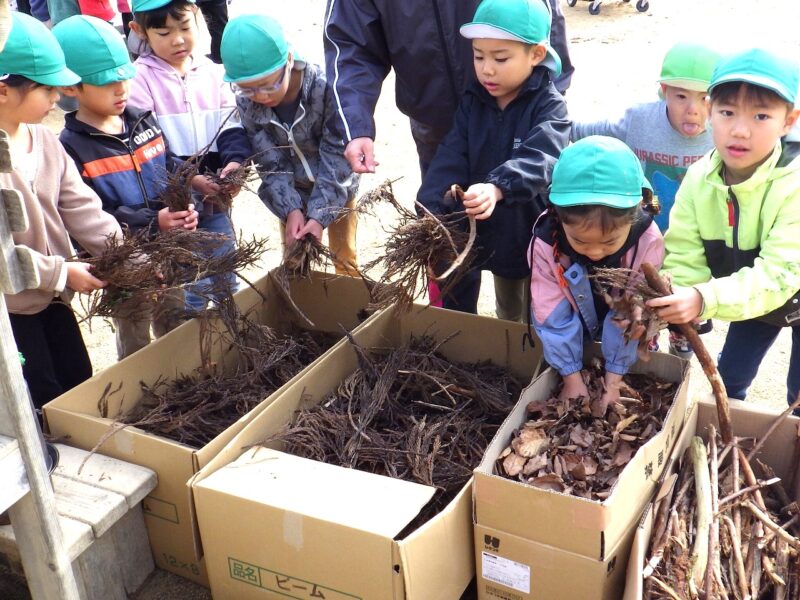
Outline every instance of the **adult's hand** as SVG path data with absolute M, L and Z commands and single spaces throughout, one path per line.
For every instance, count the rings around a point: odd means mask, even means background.
M 368 137 L 353 138 L 348 144 L 345 150 L 344 155 L 349 163 L 352 170 L 356 173 L 374 173 L 376 168 L 380 163 L 375 160 L 374 153 L 374 143 L 372 139 Z

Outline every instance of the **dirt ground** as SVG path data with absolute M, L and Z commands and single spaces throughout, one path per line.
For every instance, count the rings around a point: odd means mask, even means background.
M 570 114 L 574 120 L 591 120 L 615 114 L 632 103 L 656 99 L 656 80 L 664 53 L 677 40 L 704 39 L 725 49 L 753 45 L 767 45 L 800 57 L 796 25 L 800 16 L 800 4 L 792 0 L 728 0 L 724 2 L 689 0 L 650 0 L 650 10 L 645 13 L 638 13 L 632 3 L 604 2 L 599 15 L 593 16 L 588 13 L 589 2 L 583 1 L 571 8 L 562 1 L 567 23 L 571 54 L 576 70 L 567 98 Z M 393 100 L 394 78 L 389 76 L 376 112 L 377 130 L 376 153 L 381 165 L 376 175 L 363 177 L 361 186 L 364 191 L 387 179 L 403 178 L 394 186 L 398 196 L 410 204 L 419 184 L 416 155 L 406 118 L 396 110 Z M 322 62 L 322 30 L 325 0 L 294 0 L 287 2 L 272 0 L 234 0 L 229 7 L 232 15 L 257 12 L 271 14 L 282 22 L 297 53 L 311 61 Z M 785 379 L 789 361 L 790 336 L 783 332 L 763 363 L 747 400 L 778 407 L 785 406 Z M 246 235 L 268 236 L 274 243 L 260 266 L 261 271 L 278 265 L 280 246 L 277 221 L 252 193 L 243 192 L 236 200 L 233 218 L 235 225 Z M 158 572 L 137 597 L 142 600 L 209 598 L 206 590 L 163 572 Z M 116 361 L 113 335 L 108 325 L 95 321 L 84 332 L 96 372 Z M 359 255 L 363 262 L 378 255 L 391 216 L 386 213 L 380 220 L 364 219 L 359 228 Z M 717 321 L 714 331 L 703 338 L 714 354 L 719 352 L 727 328 Z M 494 305 L 491 282 L 487 280 L 478 306 L 481 314 L 492 315 Z M 701 371 L 695 366 L 694 380 L 698 393 L 706 393 Z M 62 120 L 58 114 L 50 119 L 57 130 Z

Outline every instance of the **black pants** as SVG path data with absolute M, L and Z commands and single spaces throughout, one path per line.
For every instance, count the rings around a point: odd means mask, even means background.
M 92 367 L 81 333 L 73 312 L 70 307 L 61 302 L 53 302 L 45 310 L 33 315 L 9 314 L 11 325 L 18 349 L 25 359 L 23 374 L 29 389 L 34 406 L 39 410 L 46 403 L 91 377 Z
M 221 64 L 220 45 L 223 32 L 228 21 L 228 9 L 227 0 L 197 0 L 197 4 L 202 11 L 206 21 L 211 38 L 211 54 L 210 58 L 215 62 Z
M 22 13 L 29 15 L 31 15 L 31 9 L 29 0 L 17 0 L 17 10 Z

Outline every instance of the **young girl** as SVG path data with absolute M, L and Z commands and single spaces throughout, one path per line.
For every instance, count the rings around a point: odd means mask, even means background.
M 658 268 L 662 263 L 664 252 L 663 239 L 652 217 L 641 208 L 652 199 L 652 188 L 645 178 L 638 159 L 622 141 L 604 136 L 589 136 L 564 149 L 554 169 L 550 197 L 553 206 L 540 216 L 536 223 L 530 249 L 533 324 L 542 342 L 545 360 L 563 376 L 564 382 L 560 397 L 566 399 L 589 395 L 580 373 L 583 364 L 583 342 L 601 340 L 606 372 L 604 397 L 594 411 L 597 416 L 603 416 L 609 403 L 619 398 L 619 382 L 637 358 L 638 340 L 624 341 L 622 329 L 610 322 L 612 314 L 602 296 L 597 293 L 588 277 L 597 267 L 620 267 L 638 270 L 643 262 L 649 262 Z
M 179 158 L 186 158 L 211 145 L 210 151 L 200 166 L 200 172 L 221 170 L 223 176 L 245 162 L 252 154 L 248 138 L 236 113 L 236 101 L 230 86 L 223 81 L 224 69 L 204 56 L 194 52 L 198 32 L 197 13 L 193 0 L 133 0 L 132 7 L 135 19 L 131 26 L 136 35 L 147 44 L 141 55 L 135 62 L 137 73 L 132 81 L 129 99 L 130 105 L 155 113 L 172 150 Z M 201 174 L 193 179 L 193 187 L 199 198 L 194 203 L 200 215 L 198 229 L 227 234 L 230 240 L 219 252 L 231 251 L 234 245 L 234 234 L 228 210 L 211 200 L 202 201 L 204 197 L 214 197 L 220 189 Z M 203 310 L 205 300 L 189 292 L 186 300 L 191 310 Z M 225 278 L 231 289 L 235 282 L 234 274 Z M 198 286 L 202 292 L 210 284 L 201 282 Z M 222 131 L 213 143 L 215 136 L 222 126 Z
M 115 218 L 103 211 L 100 199 L 82 180 L 72 160 L 52 133 L 40 124 L 59 98 L 57 87 L 78 84 L 79 77 L 66 68 L 62 50 L 48 29 L 36 19 L 14 12 L 12 30 L 0 60 L 0 109 L 0 128 L 8 133 L 13 167 L 12 173 L 0 173 L 0 188 L 14 188 L 22 195 L 30 226 L 25 232 L 13 234 L 14 243 L 26 246 L 33 251 L 40 279 L 39 287 L 6 297 L 12 328 L 18 348 L 25 358 L 23 372 L 36 408 L 41 408 L 47 402 L 92 376 L 92 367 L 75 318 L 69 304 L 73 292 L 87 293 L 103 287 L 105 283 L 91 275 L 89 264 L 64 260 L 75 254 L 70 237 L 92 254 L 101 253 L 109 236 L 122 236 Z

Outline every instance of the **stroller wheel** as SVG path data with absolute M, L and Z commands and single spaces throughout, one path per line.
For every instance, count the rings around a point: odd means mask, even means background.
M 636 9 L 640 12 L 644 12 L 648 10 L 649 8 L 649 4 L 648 0 L 638 0 L 636 4 Z
M 596 7 L 594 2 L 591 3 L 589 7 L 589 12 L 590 14 L 595 15 L 599 14 L 601 8 L 599 4 Z
M 571 7 L 573 7 L 577 4 L 577 0 L 567 0 L 567 4 Z

